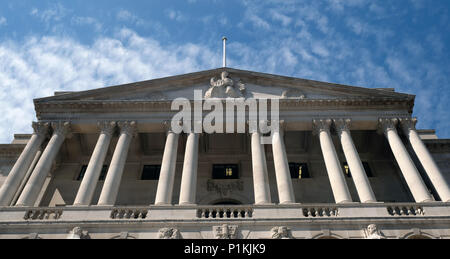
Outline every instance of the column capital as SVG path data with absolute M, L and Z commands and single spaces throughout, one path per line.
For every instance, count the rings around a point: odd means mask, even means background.
M 313 129 L 312 131 L 314 135 L 318 135 L 321 131 L 325 131 L 329 132 L 330 131 L 330 127 L 332 123 L 332 120 L 330 119 L 313 119 Z
M 163 124 L 164 133 L 165 131 L 166 135 L 169 133 L 175 133 L 173 129 L 172 128 L 172 122 L 168 120 L 164 120 L 166 121 L 163 121 L 162 126 Z M 184 122 L 180 120 L 181 121 L 177 121 L 175 125 L 177 125 L 181 127 L 183 127 L 184 123 Z
M 114 121 L 100 121 L 102 122 L 98 122 L 97 125 L 100 130 L 100 134 L 107 134 L 105 135 L 111 136 L 114 132 L 114 130 L 116 126 L 116 122 Z
M 396 127 L 398 123 L 398 119 L 396 118 L 379 118 L 378 123 L 378 130 L 377 130 L 379 134 L 386 134 L 388 130 L 392 130 L 396 131 Z
M 345 118 L 347 119 L 333 119 L 334 125 L 337 132 L 339 133 L 343 131 L 350 131 L 351 123 L 351 119 Z
M 123 133 L 129 135 L 133 137 L 136 135 L 137 131 L 137 123 L 134 121 L 121 121 L 116 124 L 120 127 L 120 131 L 121 135 Z
M 71 126 L 70 122 L 64 121 L 60 121 L 56 122 L 52 122 L 51 125 L 51 126 L 53 130 L 53 134 L 57 134 L 62 135 L 65 137 L 70 137 L 71 135 Z
M 45 122 L 32 122 L 32 127 L 34 131 L 35 134 L 44 136 L 48 134 L 49 130 L 49 123 Z
M 417 118 L 401 118 L 399 119 L 400 125 L 402 129 L 405 133 L 406 134 L 411 130 L 415 130 L 416 128 Z

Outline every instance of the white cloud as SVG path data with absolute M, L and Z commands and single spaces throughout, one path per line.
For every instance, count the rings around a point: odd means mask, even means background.
M 0 117 L 0 142 L 10 142 L 14 133 L 31 133 L 31 121 L 35 120 L 33 104 L 33 99 L 52 95 L 54 91 L 77 91 L 173 75 L 214 68 L 219 66 L 220 60 L 219 55 L 211 51 L 207 47 L 193 44 L 175 45 L 162 45 L 155 39 L 141 37 L 131 30 L 123 29 L 117 33 L 116 37 L 102 37 L 98 39 L 91 45 L 84 45 L 73 39 L 53 36 L 52 37 L 32 38 L 23 43 L 9 41 L 0 43 L 0 109 L 4 115 Z
M 5 17 L 1 16 L 0 17 L 0 26 L 3 26 L 7 24 L 7 19 Z

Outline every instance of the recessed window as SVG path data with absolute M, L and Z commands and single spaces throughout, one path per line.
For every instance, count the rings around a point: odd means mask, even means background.
M 80 172 L 78 175 L 77 179 L 75 180 L 80 181 L 83 179 L 87 169 L 88 165 L 82 165 Z M 108 167 L 108 165 L 103 165 L 101 173 L 99 177 L 99 181 L 104 181 L 107 173 Z
M 364 170 L 365 170 L 367 177 L 373 177 L 371 169 L 368 162 L 362 162 Z M 343 166 L 344 173 L 347 177 L 351 177 L 351 174 L 350 169 L 347 163 L 345 162 L 344 161 Z
M 158 180 L 160 175 L 161 165 L 144 165 L 141 177 L 141 180 Z
M 289 168 L 292 180 L 293 179 L 299 179 L 310 178 L 310 176 L 308 168 L 307 163 L 289 163 Z
M 238 165 L 236 164 L 214 164 L 213 167 L 212 178 L 215 179 L 239 179 Z

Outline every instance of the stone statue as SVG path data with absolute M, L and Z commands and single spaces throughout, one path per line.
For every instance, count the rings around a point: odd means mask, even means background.
M 382 233 L 378 230 L 376 225 L 374 224 L 370 224 L 365 230 L 366 238 L 364 239 L 385 239 L 385 238 Z
M 223 226 L 214 226 L 213 229 L 214 234 L 216 239 L 236 239 L 237 235 L 237 226 L 234 225 L 232 226 L 225 224 L 221 225 Z
M 163 228 L 159 230 L 158 238 L 161 239 L 179 239 L 180 237 L 179 230 L 174 228 Z
M 280 226 L 278 227 L 274 227 L 271 229 L 272 235 L 272 239 L 290 239 L 290 229 L 284 226 Z
M 74 227 L 70 232 L 67 238 L 68 239 L 83 239 L 84 236 L 81 228 L 79 227 Z
M 237 86 L 240 88 L 236 90 L 234 83 L 232 79 L 228 77 L 228 72 L 224 70 L 221 74 L 221 79 L 217 79 L 214 77 L 210 79 L 210 87 L 205 94 L 205 98 L 237 98 L 244 97 L 242 93 L 245 92 L 245 86 L 242 82 L 238 82 Z

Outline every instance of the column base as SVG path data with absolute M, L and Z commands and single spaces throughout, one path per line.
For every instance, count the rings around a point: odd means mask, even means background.
M 180 203 L 177 205 L 182 206 L 194 206 L 199 205 L 195 203 L 183 202 L 184 203 Z

